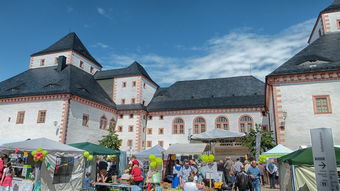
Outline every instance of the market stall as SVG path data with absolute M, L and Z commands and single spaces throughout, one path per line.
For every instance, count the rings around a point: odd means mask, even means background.
M 283 191 L 297 191 L 302 190 L 317 191 L 316 180 L 313 160 L 312 147 L 309 148 L 301 149 L 286 155 L 279 158 L 280 190 Z M 334 147 L 335 151 L 337 167 L 338 174 L 340 174 L 340 148 Z
M 265 163 L 266 162 L 270 159 L 276 159 L 286 155 L 293 152 L 294 151 L 280 144 L 278 144 L 278 145 L 271 149 L 261 154 L 260 157 L 261 162 Z
M 173 144 L 163 153 L 167 154 L 171 154 L 188 155 L 199 155 L 209 150 L 206 143 L 191 143 L 187 144 L 181 143 L 175 143 L 177 144 Z
M 7 153 L 10 157 L 10 161 L 13 165 L 14 169 L 20 169 L 21 174 L 17 174 L 12 184 L 17 185 L 16 190 L 29 190 L 33 185 L 33 180 L 34 178 L 35 190 L 41 189 L 39 190 L 54 191 L 61 190 L 68 191 L 79 190 L 82 188 L 82 184 L 84 171 L 84 158 L 82 154 L 85 151 L 44 138 L 38 138 L 19 142 L 7 143 L 0 146 L 1 153 Z

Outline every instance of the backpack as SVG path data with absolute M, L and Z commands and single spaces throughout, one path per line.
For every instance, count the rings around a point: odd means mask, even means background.
M 275 171 L 274 170 L 274 164 L 273 163 L 269 163 L 268 166 L 268 170 L 271 172 Z
M 241 189 L 248 189 L 249 187 L 249 178 L 247 174 L 243 172 L 240 172 L 237 176 L 237 186 Z

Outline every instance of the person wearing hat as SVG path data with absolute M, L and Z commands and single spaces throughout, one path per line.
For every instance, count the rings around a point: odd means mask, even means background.
M 144 177 L 142 175 L 142 170 L 143 169 L 139 168 L 139 164 L 138 160 L 134 160 L 133 162 L 132 160 L 132 165 L 133 167 L 131 173 L 131 179 L 133 180 L 132 184 L 135 185 L 137 185 L 142 191 L 143 187 L 143 183 Z

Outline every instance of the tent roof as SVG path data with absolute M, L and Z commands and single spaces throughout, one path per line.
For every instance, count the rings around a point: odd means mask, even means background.
M 28 140 L 19 142 L 7 143 L 0 146 L 0 148 L 7 150 L 13 150 L 17 148 L 20 150 L 25 151 L 31 151 L 35 150 L 40 147 L 50 152 L 77 152 L 81 153 L 84 152 L 84 151 L 55 141 L 45 138 L 38 138 L 36 139 Z
M 111 155 L 120 154 L 120 151 L 113 150 L 103 146 L 88 142 L 83 142 L 79 143 L 69 144 L 70 146 L 87 151 L 88 152 L 93 155 Z
M 191 154 L 189 155 L 197 154 L 201 154 L 205 151 L 207 150 L 207 144 L 203 143 L 195 143 L 185 144 L 175 143 L 177 144 L 172 144 L 165 152 L 165 154 Z
M 278 144 L 278 145 L 271 149 L 263 153 L 264 154 L 280 153 L 290 153 L 294 151 L 280 144 Z
M 301 149 L 279 158 L 279 162 L 281 163 L 285 162 L 290 164 L 291 165 L 311 165 L 315 164 L 313 162 L 312 149 L 311 147 L 309 148 Z M 334 147 L 335 151 L 337 165 L 340 165 L 340 148 L 336 147 Z
M 165 149 L 158 145 L 155 146 L 151 148 L 140 152 L 134 155 L 138 158 L 139 157 L 147 157 L 151 154 L 154 154 L 155 156 L 160 157 L 165 150 Z
M 236 138 L 245 136 L 245 134 L 237 132 L 230 131 L 221 129 L 214 129 L 207 132 L 202 133 L 193 135 L 191 138 L 193 140 L 203 140 L 201 141 L 208 140 L 224 139 L 231 138 Z

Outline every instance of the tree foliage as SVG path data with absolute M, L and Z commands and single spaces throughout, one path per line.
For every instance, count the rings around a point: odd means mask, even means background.
M 242 141 L 242 145 L 248 148 L 251 153 L 252 153 L 254 157 L 256 153 L 256 135 L 258 132 L 261 133 L 261 152 L 263 152 L 274 147 L 275 145 L 273 136 L 273 132 L 265 131 L 262 129 L 261 125 L 256 124 L 255 127 L 255 129 L 251 128 L 250 130 L 243 139 Z
M 114 126 L 110 126 L 108 131 L 110 132 L 106 135 L 102 136 L 102 139 L 98 141 L 100 145 L 104 146 L 113 150 L 119 150 L 120 147 L 122 143 L 122 140 L 120 139 L 119 138 L 115 131 Z

